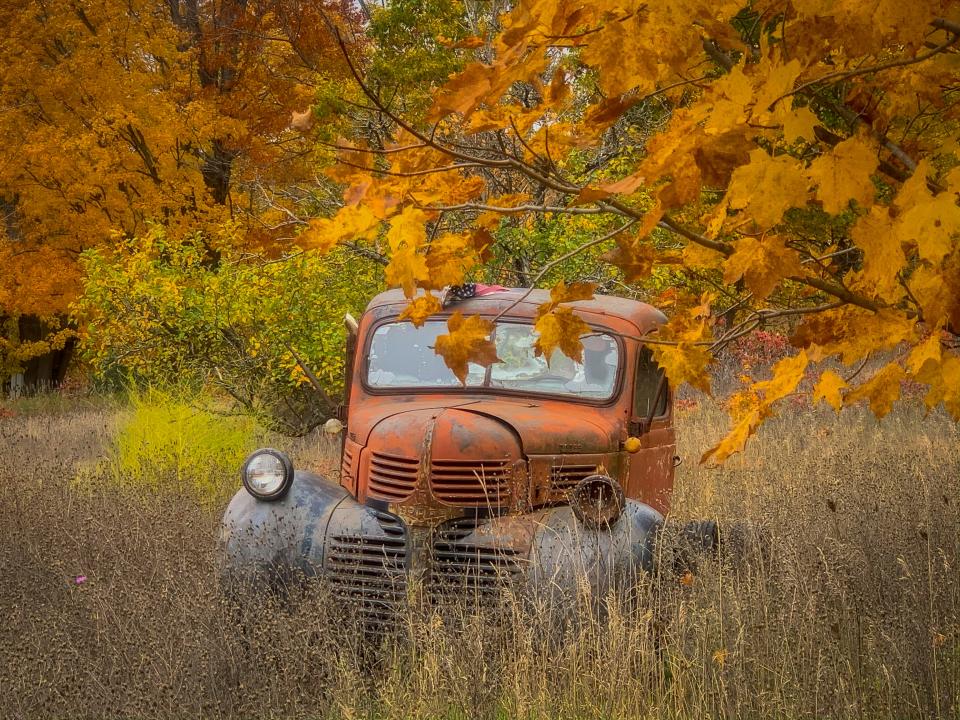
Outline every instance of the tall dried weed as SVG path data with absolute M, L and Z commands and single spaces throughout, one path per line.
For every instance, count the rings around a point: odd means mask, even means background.
M 960 435 L 954 423 L 907 408 L 879 423 L 861 412 L 790 414 L 767 424 L 745 454 L 716 470 L 696 465 L 695 457 L 722 433 L 720 413 L 703 406 L 680 419 L 683 457 L 674 505 L 678 517 L 752 522 L 765 528 L 767 547 L 736 562 L 703 562 L 692 575 L 647 578 L 637 590 L 639 604 L 613 603 L 603 618 L 585 610 L 576 622 L 562 623 L 509 596 L 494 612 L 461 612 L 452 619 L 421 608 L 412 610 L 393 635 L 361 636 L 322 588 L 309 588 L 291 604 L 260 596 L 255 604 L 235 608 L 218 590 L 215 549 L 218 515 L 188 494 L 104 481 L 79 494 L 70 485 L 78 467 L 91 467 L 110 446 L 116 411 L 102 408 L 0 419 L 0 660 L 6 686 L 0 696 L 0 717 L 143 717 L 682 718 L 711 717 L 956 718 L 960 688 Z M 293 448 L 300 463 L 335 464 L 333 446 L 317 437 Z M 165 465 L 160 474 L 172 485 L 177 472 Z

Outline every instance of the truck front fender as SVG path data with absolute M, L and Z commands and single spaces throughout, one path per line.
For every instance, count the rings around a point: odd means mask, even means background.
M 297 471 L 289 492 L 279 500 L 267 502 L 256 499 L 244 489 L 239 490 L 231 500 L 223 517 L 219 537 L 222 576 L 228 581 L 282 581 L 294 571 L 309 577 L 318 573 L 323 566 L 327 528 L 334 510 L 345 500 L 353 500 L 344 488 L 314 473 Z

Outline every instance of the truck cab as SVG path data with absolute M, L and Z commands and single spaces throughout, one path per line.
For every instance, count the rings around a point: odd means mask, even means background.
M 251 455 L 241 472 L 244 488 L 235 495 L 224 516 L 221 537 L 224 575 L 231 578 L 315 577 L 328 584 L 340 600 L 376 622 L 385 621 L 414 594 L 435 601 L 462 597 L 464 592 L 490 594 L 507 582 L 554 595 L 574 595 L 584 578 L 598 596 L 654 567 L 654 540 L 669 506 L 674 477 L 675 444 L 671 392 L 643 340 L 667 319 L 659 310 L 640 302 L 606 295 L 567 304 L 591 329 L 584 335 L 582 360 L 555 352 L 549 359 L 536 352 L 534 324 L 539 306 L 550 299 L 542 290 L 506 289 L 483 296 L 457 300 L 418 327 L 400 318 L 409 301 L 396 289 L 375 296 L 352 331 L 348 344 L 342 459 L 338 480 L 295 468 L 284 454 L 267 448 Z M 498 360 L 489 367 L 470 365 L 462 383 L 434 350 L 453 312 L 495 320 L 492 336 Z

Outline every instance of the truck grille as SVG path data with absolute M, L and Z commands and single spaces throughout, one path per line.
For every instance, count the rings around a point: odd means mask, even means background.
M 442 525 L 435 533 L 432 547 L 433 559 L 429 587 L 431 599 L 442 603 L 446 599 L 461 598 L 465 595 L 490 596 L 499 593 L 505 585 L 515 579 L 522 568 L 523 560 L 515 549 L 477 544 L 468 539 L 478 525 L 478 520 L 473 518 L 459 518 Z
M 414 490 L 417 482 L 419 462 L 415 459 L 406 458 L 382 453 L 373 453 L 370 462 L 368 491 L 370 495 L 390 501 L 402 501 L 409 497 Z
M 550 483 L 551 491 L 557 493 L 563 493 L 567 492 L 577 485 L 583 479 L 597 472 L 597 464 L 583 465 L 571 465 L 555 465 L 551 468 L 550 475 Z
M 356 457 L 356 453 L 352 443 L 347 440 L 344 444 L 341 471 L 341 483 L 350 481 L 354 476 L 354 464 Z
M 434 497 L 443 503 L 470 506 L 500 505 L 506 503 L 511 493 L 511 481 L 510 464 L 508 460 L 483 461 L 469 460 L 443 460 L 433 459 L 431 469 L 431 487 Z
M 406 559 L 407 553 L 406 531 L 402 521 L 389 513 L 375 512 L 377 519 L 383 534 L 379 536 L 366 535 L 336 534 L 331 537 L 326 558 L 325 567 L 333 594 L 358 612 L 363 620 L 389 624 L 395 621 L 407 595 Z

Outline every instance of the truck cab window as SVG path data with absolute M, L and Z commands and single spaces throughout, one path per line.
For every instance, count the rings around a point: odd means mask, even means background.
M 666 414 L 667 410 L 669 394 L 669 388 L 665 387 L 659 397 L 656 398 L 658 388 L 663 371 L 655 361 L 649 348 L 643 347 L 639 354 L 638 365 L 636 374 L 633 412 L 635 417 L 649 417 L 652 405 L 656 400 L 656 406 L 651 416 L 658 417 Z

